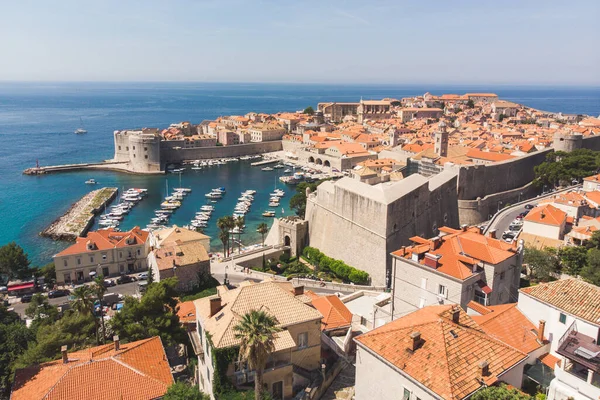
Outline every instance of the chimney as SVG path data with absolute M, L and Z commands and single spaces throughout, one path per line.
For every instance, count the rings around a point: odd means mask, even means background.
M 488 375 L 489 375 L 489 364 L 487 360 L 483 360 L 478 363 L 478 366 L 480 370 L 482 378 Z
M 294 296 L 296 296 L 304 294 L 304 285 L 297 285 L 299 286 L 294 286 L 293 289 Z
M 114 349 L 115 351 L 119 351 L 120 349 L 120 342 L 119 337 L 118 335 L 114 335 L 113 338 L 114 345 Z
M 410 333 L 409 337 L 410 337 L 412 341 L 410 350 L 414 352 L 415 351 L 417 350 L 420 344 L 421 340 L 421 335 L 419 331 L 415 331 L 411 333 Z
M 491 239 L 496 239 L 496 235 L 497 231 L 496 229 L 491 229 L 488 233 L 488 237 L 493 238 Z
M 458 324 L 459 322 L 460 313 L 460 309 L 458 306 L 454 306 L 451 311 L 452 315 L 452 319 L 453 323 Z
M 62 347 L 61 345 L 62 360 L 64 364 L 68 363 L 68 356 L 67 349 L 67 345 L 63 345 Z
M 441 243 L 441 239 L 438 235 L 430 240 L 430 250 L 432 250 L 432 251 L 439 248 Z
M 537 340 L 541 343 L 544 341 L 545 326 L 546 322 L 545 320 L 540 320 L 539 323 Z
M 437 269 L 439 266 L 439 260 L 441 257 L 440 255 L 436 255 L 431 253 L 426 253 L 424 259 L 424 264 L 432 268 Z
M 221 299 L 220 295 L 214 295 L 209 298 L 210 304 L 210 317 L 214 316 L 215 314 L 219 312 L 222 307 Z

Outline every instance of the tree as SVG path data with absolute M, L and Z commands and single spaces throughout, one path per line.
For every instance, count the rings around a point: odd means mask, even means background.
M 0 304 L 0 344 L 2 351 L 0 351 L 0 398 L 8 398 L 10 386 L 13 378 L 14 364 L 18 357 L 27 349 L 28 343 L 35 339 L 34 331 L 29 329 L 21 322 L 19 317 L 15 312 L 6 310 L 8 309 Z
M 296 194 L 291 197 L 289 205 L 291 209 L 293 209 L 298 216 L 304 218 L 307 198 L 306 197 L 306 189 L 309 188 L 313 193 L 317 188 L 323 181 L 317 181 L 319 182 L 312 183 L 302 182 L 296 186 Z
M 473 109 L 475 106 L 474 101 L 471 99 L 469 99 L 466 104 L 467 107 L 471 109 Z
M 21 247 L 14 242 L 10 242 L 0 248 L 0 274 L 6 275 L 9 281 L 14 278 L 23 279 L 31 277 L 30 262 L 27 255 Z
M 199 387 L 197 385 L 193 386 L 183 382 L 177 382 L 170 386 L 165 394 L 162 398 L 164 400 L 209 400 L 210 396 L 207 395 L 200 391 Z
M 34 330 L 39 324 L 52 323 L 57 319 L 58 315 L 58 311 L 56 307 L 49 304 L 48 298 L 40 294 L 34 294 L 32 299 L 25 311 L 25 315 L 33 320 L 33 324 L 35 325 Z
M 43 277 L 46 284 L 53 285 L 56 281 L 56 277 L 55 264 L 52 262 L 45 265 L 36 271 L 36 276 L 39 277 Z
M 224 251 L 223 256 L 226 257 L 227 255 L 227 243 L 229 236 L 229 232 L 225 230 L 221 229 L 219 232 L 219 238 L 223 245 L 223 249 Z
M 123 308 L 110 320 L 110 325 L 115 334 L 125 341 L 134 341 L 148 338 L 159 335 L 166 344 L 187 343 L 188 339 L 185 330 L 181 327 L 177 313 L 178 293 L 176 289 L 177 283 L 177 278 L 169 278 L 150 284 L 143 296 L 139 299 L 132 297 L 126 297 Z
M 312 106 L 309 106 L 304 109 L 303 113 L 309 115 L 314 115 L 315 112 Z
M 149 285 L 153 283 L 155 279 L 154 275 L 154 271 L 153 268 L 149 268 L 148 270 L 148 274 L 147 283 Z
M 560 259 L 566 273 L 573 276 L 578 276 L 582 268 L 586 265 L 587 261 L 587 248 L 580 246 L 567 246 L 561 248 L 558 253 Z
M 234 228 L 235 224 L 234 218 L 231 216 L 222 216 L 217 221 L 217 226 L 220 230 L 219 238 L 220 238 L 224 245 L 224 250 L 225 248 L 224 255 L 225 257 L 229 256 L 229 247 L 230 231 Z M 223 233 L 226 233 L 226 238 L 225 236 Z
M 240 216 L 234 219 L 234 221 L 235 227 L 238 228 L 238 253 L 241 254 L 241 237 L 242 231 L 245 225 L 245 220 L 244 216 Z
M 73 310 L 77 312 L 82 315 L 90 316 L 94 318 L 95 329 L 96 343 L 98 345 L 100 344 L 100 340 L 99 325 L 98 321 L 94 314 L 94 305 L 93 294 L 91 288 L 86 285 L 78 287 L 72 292 L 74 299 L 72 303 Z
M 598 286 L 600 286 L 600 249 L 593 248 L 588 251 L 587 258 L 588 258 L 587 263 L 581 270 L 580 273 L 581 278 L 588 282 Z
M 101 321 L 102 327 L 102 333 L 101 337 L 102 339 L 102 343 L 106 342 L 105 341 L 106 333 L 104 317 L 103 312 L 103 300 L 104 294 L 107 290 L 104 284 L 104 279 L 102 275 L 96 277 L 90 288 L 91 292 L 95 295 L 97 300 L 99 304 L 99 316 Z
M 592 234 L 591 238 L 585 243 L 585 247 L 589 249 L 595 248 L 596 249 L 600 249 L 600 231 L 594 231 Z
M 571 184 L 573 180 L 581 181 L 582 178 L 596 174 L 600 166 L 600 153 L 586 149 L 577 149 L 569 153 L 558 151 L 548 153 L 544 162 L 534 167 L 535 176 L 534 183 L 539 187 L 546 185 L 551 187 L 563 184 Z
M 265 235 L 268 233 L 269 229 L 267 224 L 263 222 L 259 224 L 257 228 L 257 232 L 261 234 L 262 240 L 262 245 L 263 249 L 262 256 L 262 266 L 264 269 L 265 265 L 265 254 L 264 250 L 265 242 Z
M 553 274 L 560 271 L 560 264 L 555 249 L 547 248 L 542 250 L 531 247 L 527 247 L 524 252 L 524 263 L 528 265 L 531 270 L 532 275 L 537 279 L 541 281 L 547 281 L 551 279 Z
M 272 316 L 263 311 L 252 310 L 242 316 L 241 320 L 233 328 L 235 337 L 241 340 L 239 354 L 239 359 L 248 362 L 250 368 L 255 370 L 255 399 L 262 399 L 263 387 L 263 373 L 267 359 L 274 350 L 274 335 L 281 330 L 277 327 L 278 321 Z
M 470 398 L 473 400 L 533 400 L 531 396 L 523 393 L 514 388 L 510 388 L 504 385 L 498 387 L 494 386 L 487 387 L 479 390 Z

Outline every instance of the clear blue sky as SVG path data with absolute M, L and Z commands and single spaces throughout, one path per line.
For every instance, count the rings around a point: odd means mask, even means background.
M 197 81 L 244 82 L 414 83 L 600 84 L 600 0 L 405 1 L 348 1 L 276 0 L 270 1 L 216 0 L 205 1 L 149 0 L 69 0 L 47 1 L 2 1 L 0 12 L 0 81 Z

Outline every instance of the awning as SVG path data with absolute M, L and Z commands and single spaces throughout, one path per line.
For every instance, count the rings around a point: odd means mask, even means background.
M 26 289 L 30 289 L 34 287 L 34 283 L 32 282 L 30 283 L 21 284 L 10 286 L 8 287 L 8 291 L 14 291 Z
M 480 279 L 477 283 L 481 290 L 486 294 L 490 294 L 492 291 L 492 290 L 486 283 L 481 280 Z

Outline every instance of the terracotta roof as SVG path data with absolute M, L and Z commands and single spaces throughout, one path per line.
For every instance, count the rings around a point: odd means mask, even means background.
M 526 359 L 526 355 L 484 333 L 478 325 L 460 308 L 458 324 L 453 322 L 451 317 L 452 305 L 425 307 L 354 339 L 359 346 L 367 348 L 444 399 L 463 399 L 482 387 L 479 363 L 486 360 L 489 364 L 489 375 L 482 378 L 489 384 L 495 382 L 507 370 Z M 412 339 L 409 335 L 414 332 L 420 332 L 421 342 L 417 349 L 412 352 Z
M 127 232 L 118 232 L 111 229 L 102 229 L 88 233 L 85 237 L 78 237 L 75 243 L 59 253 L 55 256 L 61 256 L 85 253 L 92 251 L 107 250 L 114 248 L 123 248 L 129 246 L 142 244 L 146 242 L 149 232 L 142 230 L 138 227 L 135 227 Z M 92 245 L 93 250 L 88 250 L 87 245 L 89 241 Z M 130 242 L 127 244 L 128 238 Z
M 210 237 L 206 235 L 199 232 L 180 227 L 176 225 L 171 227 L 153 232 L 156 238 L 159 246 L 168 243 L 173 243 L 179 241 L 183 243 L 195 241 L 199 241 L 205 239 L 210 239 Z
M 569 278 L 541 284 L 526 288 L 520 289 L 521 292 L 564 311 L 576 317 L 600 326 L 600 287 L 591 284 L 575 278 Z
M 205 249 L 201 244 L 194 242 L 178 244 L 179 243 L 169 243 L 161 245 L 161 248 L 154 250 L 158 269 L 161 271 L 171 269 L 175 266 L 185 266 L 208 261 L 209 257 Z
M 196 309 L 193 301 L 187 301 L 185 302 L 180 302 L 178 305 L 178 309 L 177 314 L 179 317 L 181 323 L 196 323 Z
M 335 295 L 330 295 L 328 296 L 320 296 L 312 299 L 312 304 L 323 316 L 321 326 L 321 330 L 325 331 L 350 326 L 352 322 L 352 314 L 341 300 Z
M 238 345 L 240 340 L 235 338 L 233 328 L 241 316 L 252 310 L 264 310 L 276 318 L 281 328 L 313 320 L 319 320 L 323 317 L 321 313 L 294 296 L 291 292 L 272 281 L 266 281 L 255 284 L 249 284 L 230 290 L 224 291 L 221 295 L 222 308 L 214 315 L 210 315 L 210 297 L 199 299 L 194 301 L 197 317 L 201 320 L 206 331 L 211 334 L 214 346 L 220 348 Z
M 537 207 L 531 210 L 524 219 L 525 222 L 532 222 L 555 226 L 561 225 L 566 222 L 567 215 L 565 212 L 549 204 Z
M 509 154 L 498 153 L 489 151 L 491 152 L 482 151 L 476 148 L 470 148 L 466 154 L 467 157 L 471 158 L 478 159 L 495 162 L 508 160 L 516 157 Z
M 554 370 L 556 364 L 561 365 L 561 360 L 558 358 L 549 353 L 546 353 L 537 358 L 541 361 L 541 362 Z
M 62 359 L 23 369 L 17 370 L 11 396 L 11 400 L 34 400 L 38 399 L 51 400 L 91 399 L 100 400 L 126 399 L 131 400 L 138 399 L 143 400 L 162 397 L 170 385 L 174 382 L 160 337 L 152 338 L 121 345 L 118 351 L 114 351 L 114 344 L 99 346 L 68 354 L 68 363 L 63 363 Z
M 525 353 L 529 353 L 543 346 L 537 339 L 538 328 L 522 314 L 517 307 L 517 303 L 513 303 L 486 307 L 491 311 L 489 313 L 479 316 L 472 316 L 473 320 L 478 323 L 487 334 Z

